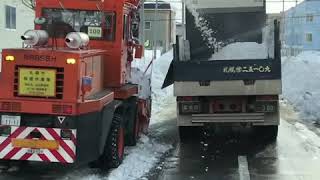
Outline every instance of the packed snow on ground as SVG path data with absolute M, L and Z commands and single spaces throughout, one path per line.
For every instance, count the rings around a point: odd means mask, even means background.
M 300 112 L 300 115 L 302 119 L 320 122 L 320 52 L 314 51 L 305 51 L 300 54 L 296 57 L 284 57 L 282 64 L 282 72 L 283 76 L 282 80 L 283 84 L 283 95 L 290 103 L 294 105 L 295 109 Z
M 294 125 L 296 129 L 298 134 L 299 134 L 299 137 L 303 138 L 304 141 L 308 143 L 308 145 L 311 145 L 307 148 L 309 148 L 309 153 L 311 149 L 312 151 L 313 152 L 319 154 L 320 152 L 320 137 L 314 132 L 308 129 L 305 125 L 298 122 Z
M 128 148 L 126 151 L 127 156 L 126 156 L 122 165 L 118 168 L 114 170 L 110 174 L 107 179 L 110 180 L 131 180 L 140 179 L 147 173 L 156 165 L 163 154 L 173 147 L 171 145 L 165 144 L 161 144 L 153 140 L 146 136 L 143 136 L 140 141 L 136 147 Z
M 240 60 L 247 59 L 245 60 L 256 59 L 264 59 L 268 58 L 268 49 L 266 45 L 264 44 L 259 44 L 255 42 L 235 42 L 237 43 L 232 43 L 224 47 L 216 53 L 212 55 L 212 56 L 210 60 Z
M 78 171 L 72 173 L 61 179 L 67 180 L 69 179 L 90 180 L 130 180 L 143 179 L 143 176 L 147 174 L 159 161 L 159 160 L 168 150 L 172 148 L 172 145 L 159 143 L 159 142 L 146 136 L 142 136 L 137 146 L 133 147 L 129 147 L 125 149 L 125 157 L 123 163 L 117 168 L 111 171 L 107 176 L 96 172 L 89 169 L 82 169 Z

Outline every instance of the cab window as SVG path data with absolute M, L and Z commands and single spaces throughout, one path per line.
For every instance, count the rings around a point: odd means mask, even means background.
M 102 40 L 113 41 L 115 38 L 115 28 L 116 23 L 115 21 L 116 15 L 112 12 L 89 11 L 79 10 L 74 10 L 52 9 L 43 9 L 43 15 L 47 20 L 46 24 L 42 25 L 42 29 L 48 31 L 50 37 L 64 38 L 68 33 L 73 32 L 83 32 L 88 34 L 91 39 L 98 40 Z

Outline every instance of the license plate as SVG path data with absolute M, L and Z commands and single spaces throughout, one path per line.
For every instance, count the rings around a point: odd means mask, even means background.
M 52 69 L 46 69 L 24 68 L 19 68 L 19 81 L 18 92 L 20 96 L 52 97 L 56 97 L 56 70 Z
M 1 118 L 1 125 L 16 126 L 20 126 L 21 120 L 21 116 L 16 116 L 2 115 Z
M 277 104 L 275 103 L 259 103 L 261 104 L 257 104 L 256 107 L 256 112 L 276 112 L 277 108 Z
M 28 148 L 27 153 L 32 154 L 43 154 L 43 150 L 41 149 L 29 149 Z

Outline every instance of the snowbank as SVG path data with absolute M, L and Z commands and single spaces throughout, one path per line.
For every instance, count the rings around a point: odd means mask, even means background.
M 162 55 L 161 57 L 154 61 L 152 79 L 152 95 L 154 103 L 153 104 L 153 112 L 155 112 L 160 111 L 164 101 L 169 98 L 173 98 L 173 86 L 168 87 L 164 89 L 161 89 L 172 60 L 173 60 L 173 52 L 172 50 Z
M 216 53 L 212 55 L 211 59 L 209 60 L 232 60 L 251 59 L 266 59 L 268 56 L 268 49 L 266 45 L 264 44 L 259 44 L 255 42 L 237 42 L 228 45 L 224 47 Z
M 145 75 L 143 74 L 147 69 L 149 65 L 153 58 L 153 51 L 147 50 L 145 53 L 145 57 L 141 60 L 135 60 L 132 64 L 134 68 L 132 71 L 132 75 L 131 82 L 136 83 L 141 85 L 145 83 L 150 83 L 148 82 L 151 78 L 151 85 L 153 105 L 152 110 L 153 114 L 161 110 L 165 106 L 163 102 L 167 101 L 168 98 L 173 98 L 173 87 L 171 86 L 165 89 L 161 89 L 163 83 L 169 68 L 170 64 L 173 59 L 173 50 L 170 51 L 160 56 L 160 51 L 157 52 L 157 59 L 153 61 L 153 65 L 149 68 Z M 140 96 L 147 96 L 144 94 L 148 94 L 148 89 L 143 89 L 143 87 L 148 87 L 143 85 L 140 90 L 141 94 Z M 151 67 L 152 69 L 152 76 L 151 73 Z
M 163 154 L 173 147 L 166 144 L 161 144 L 143 135 L 139 143 L 136 147 L 129 148 L 126 151 L 126 156 L 121 166 L 111 172 L 112 173 L 108 176 L 108 180 L 132 180 L 139 179 L 147 173 L 156 165 Z
M 283 78 L 283 95 L 289 102 L 293 104 L 300 113 L 301 118 L 304 119 L 314 121 L 320 121 L 320 52 L 312 51 L 307 51 L 298 55 L 297 57 L 283 58 L 282 68 Z

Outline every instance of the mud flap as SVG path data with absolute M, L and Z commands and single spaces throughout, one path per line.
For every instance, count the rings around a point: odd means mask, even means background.
M 173 78 L 174 74 L 173 61 L 171 63 L 165 79 L 163 83 L 162 88 L 163 89 L 173 84 L 174 82 L 174 76 Z

